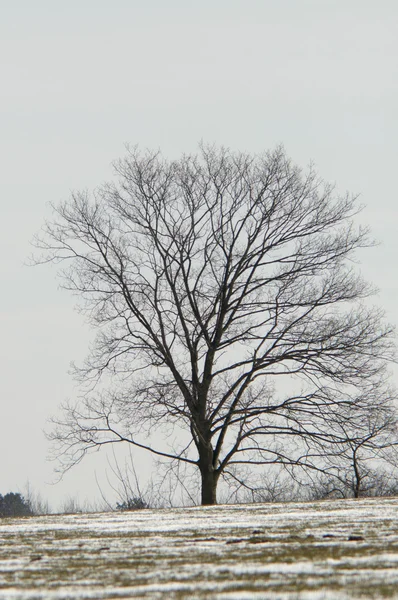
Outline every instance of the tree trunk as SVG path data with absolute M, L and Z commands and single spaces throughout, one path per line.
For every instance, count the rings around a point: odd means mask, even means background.
M 215 472 L 212 465 L 208 465 L 208 467 L 201 469 L 201 505 L 213 505 L 217 503 L 216 496 L 217 484 L 218 480 L 218 476 Z
M 355 478 L 353 484 L 353 489 L 355 499 L 360 497 L 361 485 L 361 481 L 362 479 L 361 474 L 358 463 L 358 459 L 355 451 L 354 450 L 353 455 L 353 464 L 354 476 Z
M 201 443 L 198 449 L 199 453 L 199 459 L 198 464 L 201 475 L 201 505 L 213 505 L 217 503 L 216 494 L 217 485 L 220 473 L 215 470 L 213 462 L 214 454 L 212 446 L 210 441 Z M 202 438 L 206 438 L 204 434 Z

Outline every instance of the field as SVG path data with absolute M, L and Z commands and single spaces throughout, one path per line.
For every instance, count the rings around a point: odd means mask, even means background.
M 0 598 L 9 600 L 96 599 L 141 598 L 166 599 L 297 599 L 398 598 L 398 498 L 279 504 L 243 505 L 166 510 L 146 510 L 127 513 L 107 513 L 61 516 L 52 516 L 0 520 Z

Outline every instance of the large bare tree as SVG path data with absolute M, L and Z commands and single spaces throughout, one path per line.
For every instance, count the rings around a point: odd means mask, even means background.
M 381 373 L 392 356 L 391 329 L 383 324 L 381 314 L 366 301 L 372 290 L 352 266 L 357 249 L 370 245 L 367 232 L 353 222 L 358 211 L 355 197 L 337 194 L 333 187 L 322 182 L 311 167 L 305 173 L 292 164 L 281 148 L 257 157 L 220 148 L 202 147 L 199 154 L 168 162 L 157 152 L 128 151 L 127 156 L 115 164 L 116 179 L 91 193 L 79 192 L 58 207 L 36 244 L 44 251 L 40 261 L 62 262 L 62 285 L 82 298 L 82 308 L 99 331 L 86 363 L 76 371 L 82 382 L 93 384 L 80 401 L 67 405 L 52 434 L 65 469 L 77 462 L 91 449 L 110 443 L 126 442 L 165 459 L 179 461 L 200 469 L 202 504 L 215 504 L 219 476 L 235 475 L 240 465 L 293 464 L 309 467 L 322 444 L 341 443 L 340 433 L 327 422 L 346 418 L 350 411 L 349 396 Z

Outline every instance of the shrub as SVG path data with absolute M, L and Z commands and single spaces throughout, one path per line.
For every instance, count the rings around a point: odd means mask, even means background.
M 148 505 L 141 497 L 137 496 L 136 497 L 132 497 L 120 503 L 117 503 L 116 508 L 117 510 L 124 511 L 138 510 L 150 508 Z

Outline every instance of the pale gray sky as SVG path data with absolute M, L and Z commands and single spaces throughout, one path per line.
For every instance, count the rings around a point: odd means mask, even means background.
M 62 400 L 77 394 L 67 373 L 70 361 L 84 357 L 90 333 L 73 310 L 74 299 L 57 289 L 54 268 L 25 268 L 23 264 L 30 252 L 29 241 L 49 212 L 46 203 L 67 198 L 71 189 L 92 188 L 111 176 L 110 162 L 123 154 L 125 142 L 161 149 L 168 157 L 196 149 L 198 141 L 215 142 L 240 150 L 258 152 L 283 142 L 288 154 L 303 167 L 313 160 L 321 177 L 337 183 L 340 190 L 358 193 L 367 206 L 361 221 L 371 224 L 374 235 L 383 244 L 362 254 L 362 272 L 381 289 L 375 301 L 386 309 L 389 320 L 398 324 L 397 291 L 398 234 L 397 230 L 398 88 L 397 0 L 140 0 L 20 0 L 16 2 L 2 0 L 0 27 L 0 55 L 1 73 L 0 120 L 1 285 L 0 306 L 1 346 L 0 493 L 22 489 L 27 480 L 55 505 L 67 494 L 93 498 L 97 493 L 93 469 L 102 478 L 105 467 L 99 455 L 66 476 L 65 481 L 55 487 L 46 484 L 52 480 L 52 465 L 46 462 L 47 444 L 42 431 Z

